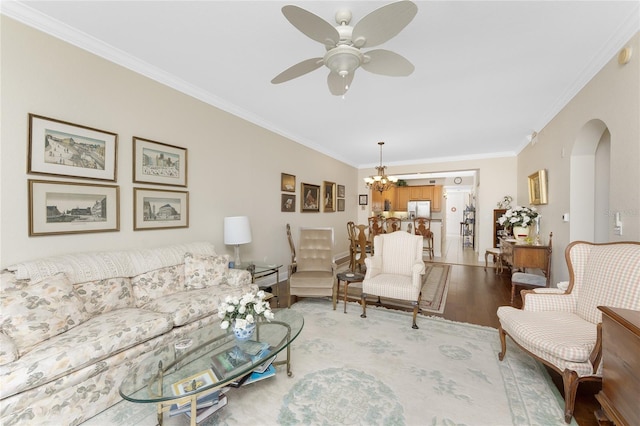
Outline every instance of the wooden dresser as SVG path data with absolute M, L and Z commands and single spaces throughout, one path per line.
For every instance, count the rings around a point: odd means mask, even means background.
M 603 380 L 602 389 L 596 396 L 608 418 L 618 426 L 635 425 L 640 425 L 640 311 L 600 306 L 599 309 L 603 312 L 602 325 Z

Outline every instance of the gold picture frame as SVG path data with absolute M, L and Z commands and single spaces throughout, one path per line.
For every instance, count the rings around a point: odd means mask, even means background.
M 281 173 L 281 191 L 295 193 L 296 181 L 296 176 L 291 174 L 283 173 Z
M 528 176 L 529 200 L 530 205 L 544 205 L 548 204 L 548 200 L 547 187 L 548 186 L 546 169 L 542 169 Z
M 188 191 L 165 190 L 156 189 L 140 188 L 134 187 L 134 231 L 179 228 L 189 228 L 189 195 Z
M 306 183 L 301 183 L 301 213 L 312 212 L 320 212 L 320 201 L 319 201 L 321 193 L 320 186 Z
M 336 183 L 332 182 L 324 181 L 323 184 L 322 198 L 323 210 L 325 212 L 336 212 Z

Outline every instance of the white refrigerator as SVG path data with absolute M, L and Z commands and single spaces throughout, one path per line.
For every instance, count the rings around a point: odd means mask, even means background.
M 409 218 L 412 219 L 416 217 L 423 217 L 430 218 L 431 212 L 431 200 L 415 200 L 413 201 L 409 201 L 407 206 L 407 210 Z

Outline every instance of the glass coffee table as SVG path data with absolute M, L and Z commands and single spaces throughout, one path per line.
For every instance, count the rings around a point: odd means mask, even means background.
M 149 356 L 130 370 L 119 389 L 120 396 L 129 401 L 139 403 L 157 403 L 158 424 L 162 425 L 165 412 L 169 411 L 172 404 L 181 404 L 191 403 L 191 424 L 195 425 L 197 402 L 198 397 L 215 391 L 247 375 L 267 360 L 284 351 L 287 359 L 274 361 L 272 365 L 286 365 L 287 376 L 291 376 L 290 345 L 300 333 L 304 324 L 303 316 L 297 311 L 289 309 L 278 309 L 273 311 L 275 318 L 271 322 L 263 321 L 259 322 L 252 340 L 246 343 L 238 342 L 232 332 L 221 329 L 218 321 L 194 331 L 175 342 L 157 349 Z M 231 353 L 239 349 L 248 349 L 258 345 L 257 341 L 269 350 L 255 354 L 249 359 L 226 372 L 214 367 L 213 359 L 225 353 Z M 211 381 L 205 378 L 207 372 L 210 377 L 211 372 L 215 373 Z

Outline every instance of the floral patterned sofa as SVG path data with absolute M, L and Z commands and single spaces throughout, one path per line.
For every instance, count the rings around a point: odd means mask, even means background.
M 240 295 L 257 289 L 247 271 L 228 269 L 228 255 L 217 256 L 212 244 L 203 242 L 140 250 L 70 254 L 11 265 L 0 274 L 0 425 L 22 424 L 79 424 L 121 400 L 117 390 L 124 377 L 145 355 L 178 339 L 191 331 L 220 320 L 217 315 L 217 306 L 228 295 Z

